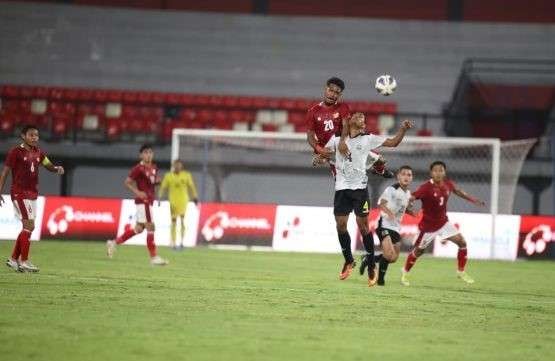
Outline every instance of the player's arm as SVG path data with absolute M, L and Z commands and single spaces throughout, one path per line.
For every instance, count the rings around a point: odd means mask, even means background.
M 138 198 L 145 199 L 146 201 L 147 197 L 147 196 L 145 192 L 141 191 L 137 188 L 136 183 L 131 177 L 127 177 L 125 181 L 124 180 L 124 185 Z
M 410 201 L 409 199 L 409 203 L 406 209 L 405 208 L 405 213 L 415 217 L 418 217 L 419 213 L 419 211 L 414 209 L 414 200 L 412 200 L 412 196 Z
M 317 138 L 314 129 L 314 115 L 312 109 L 307 112 L 306 118 L 307 132 L 306 132 L 308 144 L 313 148 L 316 153 L 327 158 L 331 157 L 331 153 L 323 147 L 318 144 Z
M 168 181 L 169 183 L 168 174 L 166 174 L 163 179 L 160 185 L 158 197 L 160 201 L 164 196 L 165 192 L 168 187 Z
M 391 138 L 387 138 L 382 145 L 385 147 L 396 147 L 400 144 L 404 137 L 407 131 L 413 127 L 413 122 L 408 120 L 404 120 L 401 125 L 395 136 Z
M 350 151 L 346 143 L 346 140 L 349 135 L 349 131 L 350 131 L 349 125 L 350 115 L 348 115 L 343 118 L 342 123 L 342 130 L 338 147 L 339 152 L 346 157 L 350 154 Z
M 189 174 L 187 185 L 188 192 L 192 199 L 196 206 L 197 204 L 198 206 L 198 195 L 195 183 L 194 184 L 194 180 L 191 174 Z
M 485 202 L 469 194 L 456 186 L 455 187 L 452 192 L 461 198 L 466 200 L 476 205 L 481 207 L 485 206 Z
M 0 205 L 1 207 L 4 202 L 4 200 L 2 196 L 4 186 L 7 179 L 9 173 L 11 169 L 9 166 L 5 165 L 4 166 L 0 175 Z
M 387 214 L 388 218 L 393 219 L 395 218 L 395 216 L 391 210 L 387 207 L 387 203 L 388 203 L 386 199 L 381 199 L 379 203 L 379 206 L 380 210 Z
M 44 157 L 41 163 L 44 167 L 44 168 L 53 173 L 58 173 L 56 174 L 63 175 L 64 173 L 64 168 L 61 166 L 56 166 L 52 164 L 48 157 L 44 156 Z

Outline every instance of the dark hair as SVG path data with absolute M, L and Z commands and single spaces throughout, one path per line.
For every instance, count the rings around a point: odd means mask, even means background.
M 440 165 L 446 170 L 447 170 L 447 168 L 446 164 L 442 161 L 435 161 L 431 163 L 430 168 L 430 172 L 435 166 Z
M 408 165 L 403 165 L 398 169 L 397 174 L 398 174 L 403 170 L 410 170 L 411 172 L 413 171 L 412 167 L 411 167 Z
M 34 125 L 29 124 L 27 125 L 26 125 L 22 128 L 20 133 L 21 135 L 25 135 L 29 130 L 37 130 L 38 132 L 38 128 Z
M 345 84 L 343 80 L 337 77 L 333 77 L 329 79 L 328 79 L 326 83 L 327 87 L 328 86 L 331 84 L 338 86 L 341 90 L 342 92 L 345 88 Z
M 143 144 L 140 148 L 139 153 L 141 153 L 145 150 L 150 149 L 152 150 L 152 146 L 149 144 Z

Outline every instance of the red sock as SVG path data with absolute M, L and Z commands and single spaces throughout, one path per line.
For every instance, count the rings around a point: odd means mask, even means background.
M 28 260 L 29 251 L 30 247 L 30 240 L 31 232 L 25 229 L 23 229 L 19 234 L 17 243 L 19 243 L 21 261 L 24 262 Z
M 21 254 L 21 244 L 20 240 L 23 232 L 23 229 L 18 236 L 14 244 L 14 246 L 11 258 L 17 261 L 19 258 Z
M 137 234 L 136 233 L 134 229 L 128 229 L 128 230 L 124 232 L 121 236 L 116 239 L 116 244 L 121 244 L 128 240 L 130 238 Z
M 379 162 L 375 162 L 373 165 L 374 170 L 379 174 L 382 174 L 384 172 L 385 168 L 385 163 L 378 161 Z
M 417 257 L 414 253 L 414 251 L 413 251 L 411 252 L 410 252 L 407 258 L 405 263 L 404 270 L 405 272 L 409 272 L 410 270 L 414 265 L 416 263 Z
M 458 269 L 460 272 L 464 271 L 466 263 L 467 263 L 467 248 L 459 248 L 457 255 Z
M 147 247 L 151 258 L 156 256 L 156 246 L 154 240 L 154 232 L 147 231 Z

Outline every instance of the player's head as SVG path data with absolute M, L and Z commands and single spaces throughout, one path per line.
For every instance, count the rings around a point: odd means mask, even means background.
M 145 144 L 140 147 L 139 154 L 140 154 L 140 158 L 143 162 L 148 163 L 152 162 L 154 153 L 153 152 L 152 146 L 149 144 Z
M 430 172 L 431 176 L 435 183 L 436 182 L 440 182 L 444 180 L 446 176 L 446 174 L 447 168 L 445 163 L 441 161 L 435 161 L 431 163 L 430 168 Z
M 365 116 L 362 112 L 357 112 L 353 114 L 349 120 L 349 126 L 354 129 L 358 129 L 362 130 L 366 128 L 365 120 Z
M 413 171 L 411 167 L 407 165 L 403 165 L 398 169 L 397 174 L 397 179 L 399 183 L 402 187 L 406 187 L 410 185 L 412 183 L 413 177 Z
M 326 81 L 326 85 L 324 91 L 324 103 L 328 105 L 332 105 L 338 102 L 341 96 L 344 89 L 345 89 L 345 85 L 344 81 L 336 77 L 332 77 Z
M 183 170 L 184 166 L 183 162 L 181 160 L 177 159 L 175 160 L 174 160 L 172 165 L 174 172 L 178 173 L 179 172 Z
M 21 137 L 26 144 L 30 146 L 36 147 L 38 143 L 39 137 L 39 131 L 37 127 L 33 125 L 25 125 L 21 130 L 21 134 L 20 132 Z

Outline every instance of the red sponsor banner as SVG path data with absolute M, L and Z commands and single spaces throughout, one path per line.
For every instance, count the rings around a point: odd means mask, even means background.
M 121 199 L 88 198 L 66 197 L 47 197 L 45 203 L 43 220 L 42 225 L 42 239 L 106 239 L 114 236 L 118 229 L 121 206 Z
M 276 205 L 260 204 L 234 204 L 202 203 L 200 207 L 200 212 L 198 232 L 198 244 L 204 245 L 209 244 L 239 245 L 254 246 L 264 246 L 271 247 L 272 243 L 276 211 Z
M 544 259 L 546 258 L 555 259 L 555 217 L 543 216 L 521 216 L 520 233 L 519 240 L 518 257 L 522 257 Z

